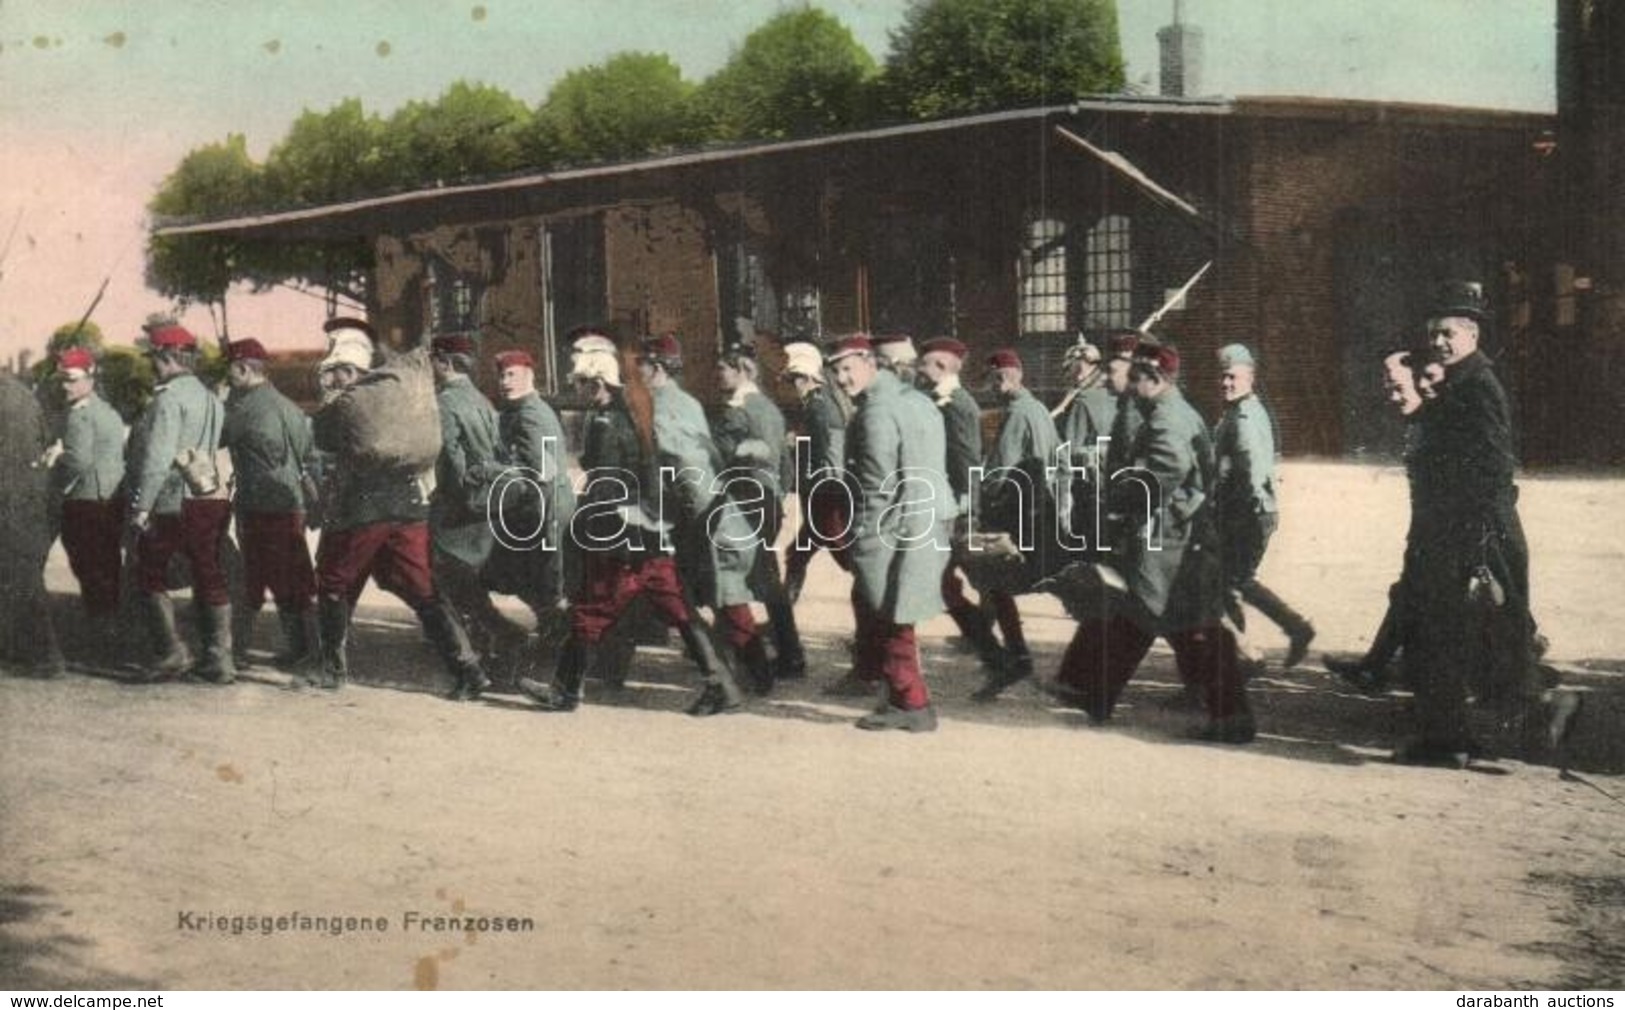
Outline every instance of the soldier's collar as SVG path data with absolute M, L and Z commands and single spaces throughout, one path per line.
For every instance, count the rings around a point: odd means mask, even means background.
M 742 407 L 749 395 L 759 392 L 759 387 L 753 382 L 747 379 L 742 379 L 740 385 L 733 391 L 728 400 L 728 405 L 732 407 Z
M 939 405 L 945 404 L 952 399 L 952 394 L 962 386 L 961 380 L 957 374 L 945 374 L 936 384 L 932 390 L 936 401 Z

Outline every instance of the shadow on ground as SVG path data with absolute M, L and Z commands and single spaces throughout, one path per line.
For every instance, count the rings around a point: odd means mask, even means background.
M 70 932 L 72 911 L 55 904 L 45 889 L 29 885 L 0 884 L 0 988 L 23 990 L 149 990 L 161 988 L 156 982 L 97 968 L 91 961 L 92 943 Z

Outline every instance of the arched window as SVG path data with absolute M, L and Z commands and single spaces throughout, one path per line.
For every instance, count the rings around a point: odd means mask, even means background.
M 1029 224 L 1021 255 L 1020 296 L 1018 311 L 1019 330 L 1022 334 L 1055 333 L 1068 330 L 1067 307 L 1067 229 L 1064 222 L 1050 218 L 1038 218 Z

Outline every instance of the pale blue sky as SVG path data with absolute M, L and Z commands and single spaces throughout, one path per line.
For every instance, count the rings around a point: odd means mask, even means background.
M 233 132 L 244 132 L 260 157 L 304 107 L 323 108 L 352 95 L 383 114 L 414 98 L 432 98 L 457 78 L 486 81 L 536 103 L 562 73 L 626 49 L 665 51 L 696 81 L 716 69 L 751 29 L 788 4 L 779 0 L 283 0 L 144 0 L 140 2 L 0 0 L 0 243 L 21 211 L 21 224 L 0 273 L 0 354 L 39 344 L 54 326 L 77 317 L 105 274 L 115 276 L 97 319 L 121 341 L 160 300 L 143 289 L 140 275 L 144 204 L 164 175 L 188 150 Z M 1205 32 L 1204 92 L 1225 94 L 1295 94 L 1550 110 L 1554 104 L 1553 0 L 1184 0 L 1185 19 Z M 1120 25 L 1130 81 L 1156 85 L 1156 28 L 1169 20 L 1173 0 L 1119 0 Z M 845 22 L 878 60 L 885 58 L 888 32 L 900 24 L 907 0 L 830 0 L 817 4 Z M 319 343 L 302 306 L 282 300 L 271 310 L 234 298 L 234 330 L 245 322 L 273 344 Z

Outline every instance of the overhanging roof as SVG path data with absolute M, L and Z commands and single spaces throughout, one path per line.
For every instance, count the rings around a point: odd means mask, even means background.
M 673 154 L 635 161 L 525 174 L 501 179 L 423 189 L 364 198 L 334 204 L 211 221 L 164 224 L 152 229 L 153 236 L 216 235 L 256 238 L 313 236 L 342 229 L 347 220 L 363 232 L 365 219 L 447 199 L 515 194 L 578 182 L 625 178 L 664 170 L 740 162 L 790 153 L 861 145 L 877 141 L 1047 119 L 1051 117 L 1110 113 L 1184 117 L 1239 116 L 1248 118 L 1320 120 L 1490 127 L 1537 127 L 1555 120 L 1552 115 L 1427 105 L 1287 97 L 1169 98 L 1146 96 L 1092 96 L 1069 104 L 998 112 L 787 141 L 765 142 Z

